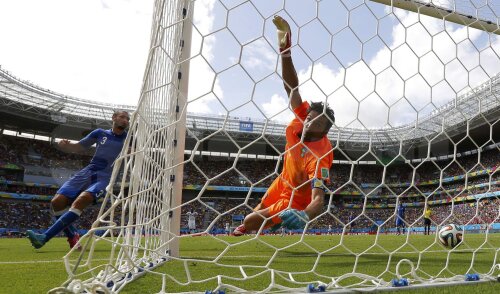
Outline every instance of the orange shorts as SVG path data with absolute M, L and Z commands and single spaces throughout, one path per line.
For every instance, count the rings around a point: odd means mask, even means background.
M 277 183 L 273 183 L 262 200 L 261 203 L 262 206 L 261 209 L 268 208 L 270 215 L 274 224 L 278 224 L 281 223 L 281 219 L 277 214 L 286 209 L 291 208 L 302 210 L 306 208 L 308 204 L 301 203 L 297 201 L 293 201 L 290 206 L 290 201 L 291 193 L 284 188 L 280 181 Z M 297 194 L 294 198 L 299 196 Z

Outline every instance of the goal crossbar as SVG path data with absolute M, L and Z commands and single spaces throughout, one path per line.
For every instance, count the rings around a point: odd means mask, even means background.
M 370 0 L 370 1 L 390 6 L 432 17 L 455 23 L 461 25 L 500 35 L 500 27 L 497 19 L 496 21 L 482 19 L 474 15 L 468 15 L 451 8 L 442 7 L 434 4 L 432 2 L 424 2 L 416 0 Z

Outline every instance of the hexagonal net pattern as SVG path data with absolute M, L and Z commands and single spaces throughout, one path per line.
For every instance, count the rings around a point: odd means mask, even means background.
M 490 281 L 499 274 L 500 220 L 499 162 L 500 70 L 499 5 L 493 1 L 465 0 L 416 1 L 354 0 L 263 1 L 251 0 L 157 0 L 154 9 L 150 50 L 140 101 L 132 117 L 127 145 L 115 163 L 111 184 L 93 228 L 80 241 L 84 251 L 71 250 L 64 258 L 69 279 L 52 293 L 115 293 L 122 290 L 136 292 L 286 292 L 372 290 L 409 285 L 418 287 L 458 283 L 470 280 Z M 291 26 L 280 51 L 276 37 L 275 15 L 281 16 Z M 320 109 L 304 115 L 307 105 L 297 103 L 308 99 L 322 103 Z M 458 226 L 455 236 L 440 233 L 451 224 Z M 296 213 L 293 222 L 286 222 L 282 211 Z M 322 125 L 332 125 L 328 132 L 311 133 Z M 294 162 L 294 177 L 287 175 L 289 162 Z M 333 109 L 336 118 L 326 116 L 327 105 Z M 293 149 L 301 152 L 292 158 Z M 324 154 L 315 152 L 326 147 Z

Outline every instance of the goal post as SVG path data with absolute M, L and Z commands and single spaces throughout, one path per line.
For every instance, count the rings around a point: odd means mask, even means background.
M 131 144 L 134 148 L 132 156 L 128 156 L 127 150 L 124 149 L 123 160 L 130 165 L 131 170 L 124 173 L 124 177 L 129 177 L 128 193 L 129 205 L 122 208 L 130 211 L 129 217 L 137 218 L 131 223 L 142 223 L 138 234 L 137 231 L 126 233 L 134 235 L 137 240 L 143 240 L 142 234 L 153 236 L 159 240 L 148 240 L 154 245 L 147 249 L 159 250 L 153 253 L 163 257 L 168 256 L 179 257 L 179 242 L 182 196 L 182 185 L 187 106 L 192 9 L 193 3 L 189 1 L 156 1 L 152 27 L 151 46 L 138 107 L 134 113 L 131 124 Z M 132 211 L 140 206 L 144 206 L 142 211 Z
M 499 144 L 494 134 L 499 125 L 500 60 L 498 19 L 482 19 L 478 9 L 471 12 L 468 0 L 450 1 L 397 0 L 333 1 L 286 1 L 276 5 L 275 1 L 157 0 L 154 7 L 150 48 L 137 110 L 132 114 L 127 141 L 114 166 L 112 178 L 98 216 L 88 233 L 80 239 L 83 251 L 71 250 L 64 258 L 68 279 L 51 293 L 185 292 L 250 291 L 268 292 L 367 291 L 408 287 L 427 287 L 495 280 L 500 273 L 498 258 L 500 243 L 500 201 L 498 163 Z M 292 52 L 298 71 L 302 97 L 328 103 L 335 109 L 336 123 L 328 135 L 336 156 L 322 214 L 309 221 L 305 230 L 289 230 L 277 233 L 261 228 L 255 233 L 240 237 L 228 236 L 224 225 L 239 222 L 257 205 L 272 181 L 279 175 L 281 162 L 286 156 L 284 131 L 292 116 L 282 82 L 273 17 L 277 13 L 292 23 Z M 422 24 L 407 29 L 395 15 L 396 8 L 464 27 L 478 28 L 481 32 L 457 41 L 449 36 L 447 24 L 435 35 Z M 453 249 L 439 244 L 438 228 L 453 223 L 462 227 L 463 243 Z M 423 225 L 427 207 L 433 211 L 430 235 L 425 235 Z M 192 211 L 199 230 L 192 230 L 186 215 Z M 399 223 L 398 208 L 405 204 L 407 217 Z M 426 38 L 409 38 L 409 30 Z M 500 8 L 486 5 L 481 6 L 499 12 Z M 256 22 L 249 25 L 247 16 Z M 375 25 L 365 25 L 365 19 Z
M 64 258 L 69 277 L 62 287 L 50 291 L 56 293 L 69 291 L 77 293 L 82 292 L 95 293 L 95 291 L 118 292 L 128 283 L 170 259 L 179 257 L 179 245 L 182 193 L 183 166 L 186 125 L 191 28 L 193 1 L 156 1 L 154 9 L 151 34 L 151 46 L 144 76 L 140 99 L 136 111 L 132 113 L 129 134 L 125 146 L 120 156 L 115 162 L 112 179 L 97 219 L 90 230 L 81 240 L 83 247 L 83 253 L 74 252 Z M 96 265 L 93 261 L 96 257 L 99 246 L 103 244 L 110 250 L 104 265 Z

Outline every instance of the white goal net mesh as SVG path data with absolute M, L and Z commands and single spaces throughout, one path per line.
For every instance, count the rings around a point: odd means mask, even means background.
M 499 274 L 500 225 L 499 156 L 500 72 L 499 3 L 483 0 L 397 1 L 339 0 L 323 1 L 203 0 L 199 1 L 157 0 L 154 8 L 150 50 L 140 101 L 132 117 L 126 147 L 115 163 L 112 180 L 98 217 L 88 234 L 82 238 L 83 252 L 71 251 L 65 258 L 68 281 L 52 292 L 125 293 L 146 293 L 226 291 L 305 292 L 321 284 L 329 291 L 382 289 L 406 283 L 420 287 L 467 280 L 493 281 Z M 229 235 L 261 200 L 271 182 L 279 176 L 286 153 L 284 132 L 287 124 L 294 116 L 283 88 L 275 27 L 271 21 L 276 14 L 290 22 L 292 32 L 292 51 L 303 100 L 326 102 L 334 109 L 336 120 L 328 135 L 335 155 L 322 214 L 310 220 L 304 230 L 261 230 L 239 237 Z M 439 229 L 448 224 L 458 225 L 463 241 L 455 248 L 444 247 L 439 240 Z M 395 226 L 400 205 L 407 209 L 399 229 Z M 431 219 L 430 234 L 425 234 L 424 220 Z

